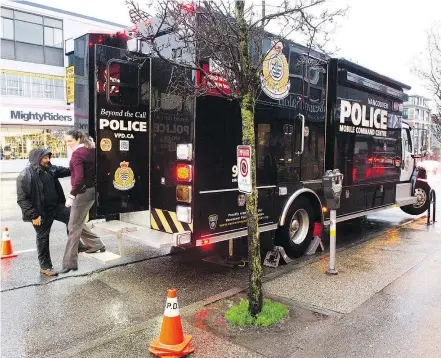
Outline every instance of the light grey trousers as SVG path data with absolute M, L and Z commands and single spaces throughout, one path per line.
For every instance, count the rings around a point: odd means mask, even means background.
M 105 245 L 102 241 L 85 223 L 86 216 L 93 204 L 95 199 L 95 187 L 87 188 L 85 192 L 77 195 L 74 199 L 72 204 L 68 226 L 68 239 L 63 260 L 63 268 L 77 268 L 78 264 L 78 248 L 80 237 L 84 243 L 88 248 L 96 250 L 101 248 Z

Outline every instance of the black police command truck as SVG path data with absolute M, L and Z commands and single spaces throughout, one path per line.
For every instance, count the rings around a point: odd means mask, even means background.
M 97 226 L 155 247 L 200 246 L 246 236 L 245 196 L 238 191 L 237 146 L 241 144 L 241 121 L 239 104 L 225 99 L 212 87 L 205 96 L 184 98 L 167 92 L 170 75 L 170 65 L 154 57 L 128 51 L 122 34 L 89 33 L 75 40 L 73 57 L 75 69 L 75 124 L 95 138 L 97 149 L 97 179 L 96 204 L 91 215 Z M 409 126 L 402 119 L 403 102 L 410 87 L 345 59 L 327 57 L 314 52 L 314 61 L 300 61 L 310 56 L 305 47 L 289 42 L 272 46 L 268 39 L 266 56 L 269 62 L 275 61 L 274 66 L 268 66 L 257 103 L 255 119 L 259 226 L 260 233 L 268 233 L 292 256 L 302 256 L 312 240 L 314 222 L 329 224 L 329 216 L 322 188 L 322 178 L 326 170 L 338 168 L 344 176 L 340 208 L 337 212 L 337 221 L 349 220 L 380 210 L 399 206 L 407 213 L 418 215 L 427 210 L 429 187 L 423 170 L 416 169 Z M 219 75 L 209 73 L 219 86 L 225 85 Z M 194 80 L 205 83 L 200 74 L 195 73 Z M 211 68 L 207 62 L 205 69 L 209 72 Z

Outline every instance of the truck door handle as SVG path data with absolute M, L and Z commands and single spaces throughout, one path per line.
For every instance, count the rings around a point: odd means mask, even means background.
M 304 115 L 300 114 L 299 115 L 299 116 L 302 122 L 301 139 L 301 150 L 295 153 L 295 154 L 300 155 L 303 153 L 304 149 L 304 137 L 305 123 L 305 119 Z

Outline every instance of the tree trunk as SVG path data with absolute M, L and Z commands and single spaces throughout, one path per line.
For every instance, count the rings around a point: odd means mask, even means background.
M 262 268 L 260 250 L 260 245 L 258 227 L 258 195 L 256 185 L 256 167 L 255 136 L 254 121 L 255 103 L 254 92 L 248 83 L 242 84 L 240 89 L 241 97 L 240 106 L 241 108 L 243 144 L 251 147 L 251 170 L 252 193 L 247 195 L 246 202 L 247 225 L 248 231 L 248 247 L 249 269 L 249 308 L 251 315 L 255 317 L 262 310 Z M 244 1 L 235 1 L 236 19 L 239 25 L 239 40 L 238 47 L 240 55 L 240 62 L 243 78 L 250 78 L 253 70 L 251 63 L 249 47 L 249 37 L 247 24 L 244 17 Z
M 243 132 L 243 144 L 251 146 L 251 167 L 252 193 L 247 195 L 246 206 L 248 237 L 249 278 L 249 306 L 250 312 L 254 317 L 262 310 L 262 268 L 260 250 L 260 244 L 258 228 L 258 192 L 256 186 L 256 160 L 255 141 L 254 116 L 255 100 L 250 94 L 243 97 L 241 101 L 242 130 Z

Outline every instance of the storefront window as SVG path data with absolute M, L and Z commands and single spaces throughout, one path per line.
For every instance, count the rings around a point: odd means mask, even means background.
M 18 72 L 16 73 L 7 73 L 5 69 L 4 72 L 0 74 L 0 83 L 1 95 L 10 96 L 16 96 L 32 98 L 40 98 L 64 100 L 64 94 L 65 90 L 63 77 L 58 78 L 53 76 L 45 77 L 44 75 Z
M 28 159 L 30 151 L 35 148 L 44 147 L 50 150 L 53 158 L 66 158 L 67 156 L 66 146 L 64 142 L 64 134 L 67 129 L 44 129 L 22 128 L 17 129 L 11 128 L 2 128 L 0 139 L 1 160 Z

